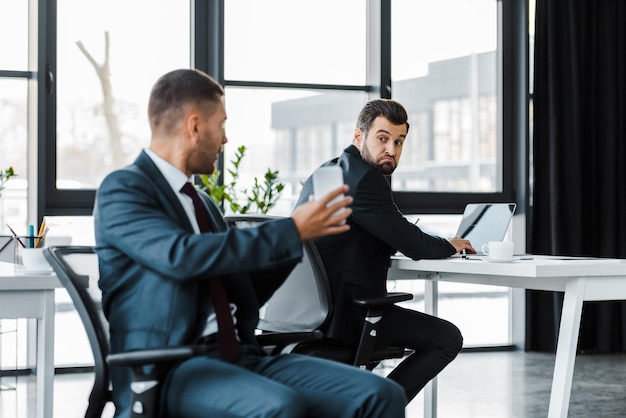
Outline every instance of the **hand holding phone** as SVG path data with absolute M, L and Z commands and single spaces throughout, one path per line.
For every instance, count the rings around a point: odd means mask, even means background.
M 339 166 L 326 166 L 318 168 L 313 174 L 312 177 L 314 196 L 315 200 L 320 200 L 330 192 L 344 184 L 343 173 Z M 344 198 L 343 193 L 327 204 L 330 205 Z M 342 223 L 345 223 L 345 219 Z

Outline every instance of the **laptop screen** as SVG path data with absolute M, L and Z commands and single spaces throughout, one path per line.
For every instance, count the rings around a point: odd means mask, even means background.
M 462 219 L 457 232 L 457 237 L 468 239 L 479 254 L 483 253 L 481 249 L 484 244 L 490 241 L 501 241 L 503 240 L 516 207 L 514 203 L 477 203 L 467 205 L 464 211 Z

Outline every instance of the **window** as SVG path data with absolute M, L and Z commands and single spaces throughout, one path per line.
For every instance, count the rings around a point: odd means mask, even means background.
M 301 184 L 315 168 L 350 144 L 356 115 L 368 98 L 365 82 L 367 62 L 366 39 L 366 2 L 355 0 L 338 2 L 331 0 L 303 3 L 297 3 L 287 0 L 276 0 L 260 3 L 253 0 L 239 0 L 225 3 L 224 26 L 224 72 L 228 118 L 227 131 L 229 142 L 225 147 L 224 166 L 228 169 L 238 146 L 245 145 L 248 149 L 241 167 L 240 187 L 249 187 L 255 177 L 270 169 L 279 171 L 280 181 L 286 184 L 279 203 L 273 210 L 274 214 L 288 215 L 292 211 L 300 192 Z M 346 31 L 346 22 L 360 22 Z M 228 171 L 224 170 L 228 181 Z
M 18 2 L 3 2 L 2 7 L 2 13 L 0 13 L 0 48 L 3 52 L 0 56 L 0 70 L 28 70 L 29 12 L 29 1 L 20 1 Z
M 96 188 L 106 174 L 132 162 L 142 148 L 148 146 L 150 134 L 147 118 L 147 102 L 151 87 L 159 76 L 172 69 L 189 67 L 190 59 L 190 8 L 188 3 L 174 0 L 153 1 L 145 0 L 129 1 L 111 0 L 103 1 L 57 0 L 57 100 L 56 107 L 57 169 L 56 184 L 59 189 L 74 188 Z
M 226 80 L 246 80 L 289 83 L 342 84 L 365 84 L 365 72 L 366 46 L 364 42 L 366 3 L 361 0 L 320 0 L 312 2 L 296 2 L 289 0 L 266 0 L 262 2 L 251 0 L 230 0 L 225 2 L 224 49 L 224 72 Z
M 17 176 L 6 183 L 6 189 L 0 192 L 0 233 L 9 233 L 5 224 L 11 225 L 17 233 L 26 233 L 27 209 L 26 205 L 27 187 L 28 127 L 29 86 L 28 81 L 31 76 L 28 59 L 29 55 L 29 2 L 9 2 L 1 6 L 0 19 L 0 48 L 3 52 L 0 57 L 0 172 L 12 166 Z M 4 254 L 0 254 L 2 260 Z
M 272 209 L 272 214 L 289 215 L 293 210 L 301 189 L 301 184 L 321 163 L 338 154 L 350 143 L 354 127 L 354 117 L 367 100 L 367 94 L 360 92 L 325 92 L 297 89 L 275 89 L 269 88 L 259 89 L 231 87 L 227 89 L 225 97 L 228 115 L 227 130 L 228 142 L 225 147 L 225 160 L 226 168 L 231 168 L 230 163 L 238 146 L 245 145 L 247 150 L 240 169 L 241 175 L 238 188 L 250 187 L 253 183 L 253 177 L 262 175 L 269 169 L 279 171 L 279 180 L 286 186 L 276 207 Z M 227 182 L 230 177 L 227 172 Z
M 452 0 L 444 2 L 397 0 L 392 2 L 392 97 L 405 104 L 413 122 L 405 146 L 405 153 L 414 157 L 407 161 L 402 161 L 393 177 L 394 191 L 451 192 L 501 192 L 502 186 L 498 165 L 502 164 L 498 134 L 497 77 L 499 66 L 497 59 L 498 33 L 498 2 L 491 0 Z
M 0 78 L 0 123 L 0 170 L 4 171 L 9 167 L 13 167 L 16 176 L 11 178 L 5 185 L 5 189 L 0 192 L 0 230 L 8 235 L 7 224 L 11 225 L 18 234 L 26 233 L 27 205 L 27 167 L 28 145 L 27 129 L 28 123 L 27 119 L 28 111 L 28 83 L 26 79 L 14 78 Z M 0 259 L 4 259 L 2 253 Z

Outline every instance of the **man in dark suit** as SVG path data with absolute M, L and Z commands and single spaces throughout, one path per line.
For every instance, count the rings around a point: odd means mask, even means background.
M 347 221 L 350 230 L 340 234 L 320 238 L 315 241 L 323 260 L 332 289 L 334 301 L 334 312 L 326 332 L 328 336 L 352 344 L 358 344 L 365 312 L 352 301 L 356 298 L 370 298 L 385 295 L 387 273 L 391 256 L 398 251 L 414 259 L 445 258 L 463 250 L 472 253 L 476 252 L 469 241 L 457 238 L 449 240 L 424 233 L 400 213 L 394 202 L 387 177 L 397 166 L 409 128 L 407 113 L 402 105 L 392 100 L 379 99 L 368 102 L 359 114 L 352 145 L 345 149 L 341 156 L 326 162 L 323 166 L 336 165 L 342 168 L 344 181 L 349 187 L 353 198 L 352 213 Z M 409 401 L 458 354 L 462 347 L 462 336 L 457 327 L 447 321 L 415 311 L 395 306 L 386 311 L 377 338 L 377 347 L 400 346 L 415 350 L 387 376 L 404 386 Z M 311 176 L 305 183 L 297 205 L 304 204 L 313 193 Z
M 375 375 L 331 362 L 299 355 L 266 356 L 254 335 L 259 309 L 283 281 L 303 255 L 302 242 L 349 230 L 349 225 L 339 225 L 350 213 L 348 197 L 328 208 L 326 204 L 347 189 L 345 185 L 328 194 L 324 199 L 304 205 L 290 217 L 247 229 L 228 229 L 218 208 L 205 193 L 191 193 L 187 184 L 195 173 L 212 173 L 218 154 L 227 140 L 224 130 L 226 116 L 222 87 L 206 74 L 192 70 L 176 70 L 162 76 L 152 88 L 148 109 L 152 134 L 150 147 L 142 152 L 134 163 L 107 176 L 98 189 L 94 213 L 96 249 L 99 259 L 104 311 L 110 323 L 112 352 L 180 345 L 201 342 L 207 345 L 207 354 L 182 362 L 171 371 L 162 391 L 165 413 L 170 417 L 292 417 L 317 416 L 348 417 L 403 417 L 406 399 L 400 386 Z M 116 417 L 128 417 L 129 411 L 131 370 L 117 367 L 112 370 Z M 225 290 L 225 295 L 219 296 L 218 288 Z

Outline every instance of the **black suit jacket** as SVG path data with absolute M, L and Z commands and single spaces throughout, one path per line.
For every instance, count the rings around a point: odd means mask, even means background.
M 445 239 L 427 234 L 404 217 L 395 205 L 388 180 L 380 171 L 362 160 L 357 148 L 352 145 L 345 149 L 341 156 L 327 162 L 322 166 L 337 165 L 342 168 L 345 183 L 350 187 L 349 194 L 353 196 L 352 213 L 348 220 L 351 228 L 348 232 L 319 239 L 316 243 L 324 263 L 331 286 L 334 302 L 334 313 L 326 332 L 328 336 L 350 343 L 358 343 L 365 312 L 353 303 L 354 298 L 380 297 L 386 294 L 386 278 L 391 256 L 398 251 L 413 259 L 424 259 L 445 258 L 455 253 L 454 247 Z M 305 183 L 297 204 L 305 203 L 313 193 L 311 176 Z

